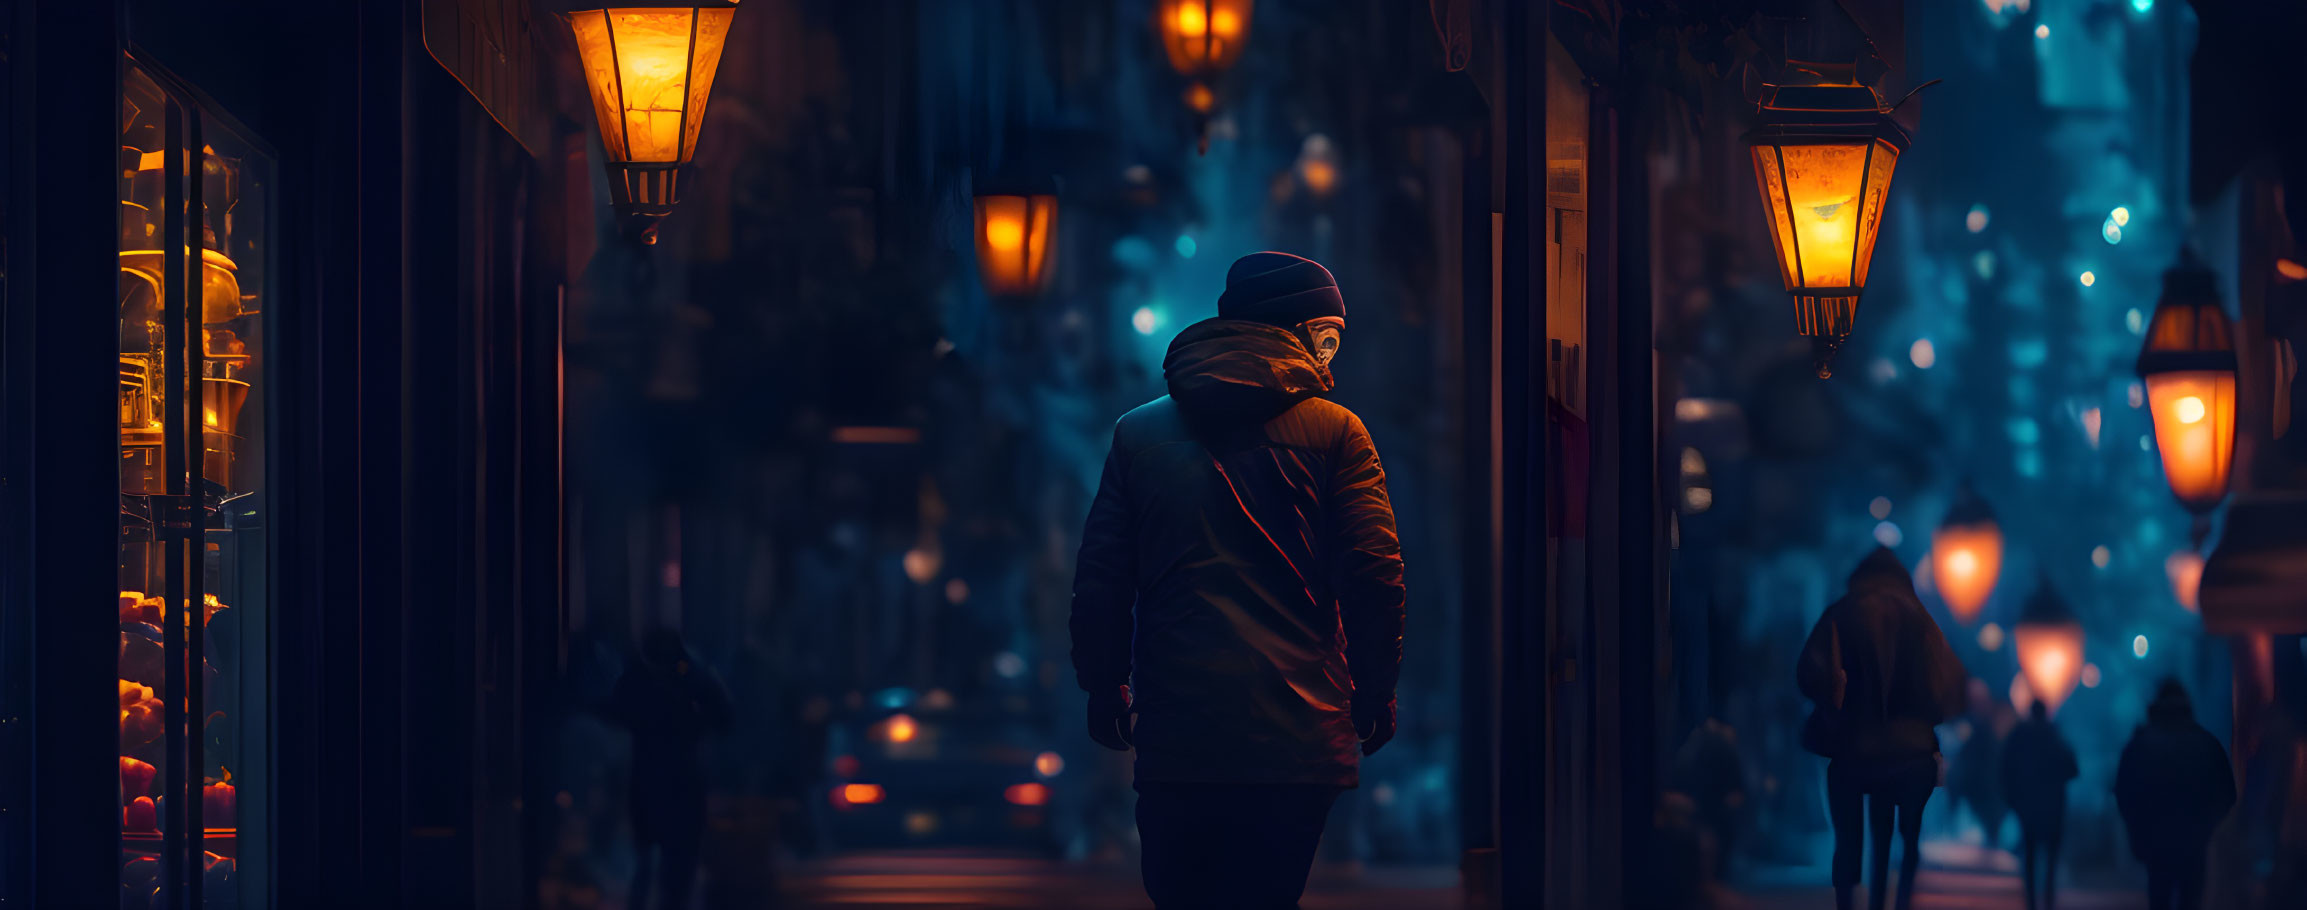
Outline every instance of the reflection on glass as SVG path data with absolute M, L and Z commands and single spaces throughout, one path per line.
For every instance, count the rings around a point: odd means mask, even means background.
M 132 60 L 126 70 L 121 111 L 119 267 L 121 510 L 118 653 L 123 907 L 188 902 L 210 909 L 262 906 L 261 888 L 244 888 L 245 836 L 262 837 L 241 822 L 262 817 L 266 565 L 264 472 L 265 323 L 270 157 L 216 112 L 200 108 L 163 76 Z M 172 233 L 183 245 L 176 264 L 199 285 L 171 274 Z M 169 735 L 168 717 L 181 710 L 183 736 Z M 171 650 L 196 671 L 171 674 Z M 188 803 L 175 819 L 170 794 Z M 182 168 L 170 174 L 171 143 Z M 184 521 L 166 523 L 173 502 Z

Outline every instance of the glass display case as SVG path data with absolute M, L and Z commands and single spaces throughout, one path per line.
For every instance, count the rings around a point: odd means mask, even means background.
M 268 712 L 267 371 L 266 324 L 273 303 L 268 264 L 274 159 L 263 145 L 188 87 L 132 54 L 123 60 L 120 118 L 118 251 L 119 651 L 120 898 L 124 908 L 237 908 L 262 906 L 265 800 Z

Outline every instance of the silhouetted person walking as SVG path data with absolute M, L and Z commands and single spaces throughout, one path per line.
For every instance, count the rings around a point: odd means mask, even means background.
M 2175 679 L 2162 681 L 2147 711 L 2147 721 L 2138 727 L 2122 752 L 2115 787 L 2116 800 L 2135 856 L 2148 867 L 2149 910 L 2196 908 L 2201 904 L 2208 846 L 2215 830 L 2237 800 L 2233 774 L 2224 745 L 2196 721 L 2187 692 Z
M 717 679 L 691 657 L 677 631 L 657 626 L 644 634 L 640 649 L 616 684 L 603 713 L 632 733 L 632 762 L 628 796 L 638 859 L 628 906 L 640 910 L 648 908 L 654 877 L 659 910 L 687 910 L 695 879 L 706 813 L 706 779 L 700 744 L 706 735 L 727 727 L 731 713 L 726 693 Z
M 1282 253 L 1256 253 L 1234 263 L 1215 318 L 1186 327 L 1171 344 L 1163 368 L 1170 393 L 1121 417 L 1082 537 L 1071 618 L 1074 668 L 1089 699 L 1090 736 L 1109 749 L 1136 749 L 1137 814 L 1145 889 L 1161 908 L 1283 908 L 1297 906 L 1330 807 L 1342 789 L 1357 786 L 1359 759 L 1392 739 L 1405 601 L 1400 551 L 1384 476 L 1371 438 L 1355 414 L 1318 396 L 1334 386 L 1328 366 L 1340 343 L 1346 311 L 1333 279 L 1318 263 Z
M 2026 908 L 2052 910 L 2056 907 L 2057 867 L 2065 817 L 2067 784 L 2078 775 L 2075 753 L 2050 719 L 2044 701 L 2034 700 L 2029 707 L 2029 719 L 2013 729 L 2004 742 L 2000 771 L 2001 792 L 2008 795 L 2009 805 L 2020 822 L 2023 880 L 2026 891 Z
M 1835 835 L 1832 875 L 1839 909 L 1851 910 L 1860 876 L 1862 846 L 1871 828 L 1873 868 L 1869 907 L 1884 908 L 1893 826 L 1905 840 L 1897 907 L 1910 908 L 1920 858 L 1919 845 L 1922 812 L 1939 778 L 1940 754 L 1934 727 L 1964 710 L 1965 670 L 1914 592 L 1910 576 L 1891 550 L 1877 547 L 1852 572 L 1845 595 L 1826 610 L 1812 630 L 1798 661 L 1797 686 L 1816 706 L 1802 733 L 1805 749 L 1828 758 L 1829 812 Z

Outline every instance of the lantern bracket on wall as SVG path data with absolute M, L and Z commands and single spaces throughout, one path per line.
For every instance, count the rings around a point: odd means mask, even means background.
M 678 203 L 680 171 L 694 156 L 709 97 L 738 0 L 594 0 L 565 4 L 561 14 L 574 36 L 582 70 L 594 107 L 606 158 L 605 166 L 616 216 L 624 235 L 644 245 L 656 243 L 656 228 Z
M 1793 299 L 1797 333 L 1813 339 L 1814 362 L 1821 379 L 1830 376 L 1832 359 L 1849 338 L 1866 281 L 1885 202 L 1897 161 L 1910 142 L 1875 89 L 1857 81 L 1856 65 L 1789 61 L 1790 84 L 1766 86 L 1760 104 L 1760 124 L 1747 135 L 1786 290 Z

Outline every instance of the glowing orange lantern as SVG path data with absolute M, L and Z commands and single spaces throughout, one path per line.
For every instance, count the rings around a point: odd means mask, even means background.
M 1968 624 L 1978 616 L 1999 578 L 2003 549 L 2003 538 L 1992 510 L 1986 502 L 1966 487 L 1961 498 L 1933 534 L 1930 563 L 1934 586 L 1958 622 Z
M 1157 7 L 1157 26 L 1173 69 L 1191 80 L 1184 96 L 1189 107 L 1195 112 L 1201 136 L 1201 150 L 1207 153 L 1207 119 L 1217 99 L 1209 83 L 1234 64 L 1245 47 L 1254 0 L 1161 0 Z
M 654 244 L 656 227 L 678 201 L 678 169 L 693 157 L 713 82 L 737 4 L 736 0 L 629 0 L 613 7 L 574 10 L 563 14 L 572 29 L 601 132 L 614 208 L 627 234 L 646 244 Z
M 2045 580 L 2034 595 L 2030 597 L 2013 634 L 2021 672 L 2033 697 L 2044 702 L 2048 711 L 2054 714 L 2078 684 L 2084 666 L 2083 651 L 2084 632 L 2078 618 Z
M 2230 322 L 2218 299 L 2215 275 L 2184 249 L 2179 264 L 2164 274 L 2164 292 L 2150 324 L 2136 367 L 2145 387 L 2167 481 L 2174 495 L 2191 511 L 2201 516 L 2217 507 L 2226 494 L 2234 451 L 2237 363 Z
M 1053 252 L 1058 205 L 1053 186 L 980 191 L 975 198 L 975 243 L 981 279 L 988 294 L 998 298 L 1023 299 L 1038 295 L 1047 284 Z
M 1166 0 L 1160 5 L 1159 26 L 1165 49 L 1173 68 L 1189 78 L 1208 79 L 1231 67 L 1241 54 L 1248 34 L 1253 0 Z
M 1898 159 L 1910 142 L 1874 89 L 1856 82 L 1855 65 L 1789 61 L 1807 84 L 1769 87 L 1763 102 L 1761 125 L 1747 136 L 1787 291 L 1794 299 L 1797 332 L 1813 338 L 1814 356 L 1819 377 L 1830 376 L 1832 358 L 1849 337 L 1864 288 L 1888 190 Z

